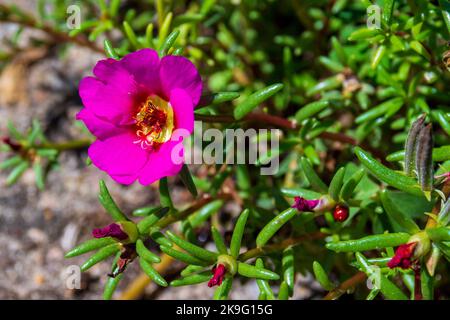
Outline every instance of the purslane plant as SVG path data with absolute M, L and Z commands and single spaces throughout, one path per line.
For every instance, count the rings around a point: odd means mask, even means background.
M 94 136 L 60 144 L 49 142 L 36 120 L 28 134 L 19 133 L 12 124 L 3 139 L 5 149 L 11 156 L 0 165 L 0 169 L 12 169 L 7 183 L 14 183 L 32 165 L 39 188 L 44 188 L 44 178 L 62 151 L 89 146 L 89 161 L 109 175 L 115 182 L 128 185 L 136 181 L 145 186 L 158 180 L 160 205 L 136 208 L 132 217 L 117 206 L 104 181 L 99 182 L 99 201 L 113 220 L 110 224 L 93 230 L 91 238 L 66 253 L 67 258 L 92 253 L 81 267 L 82 272 L 109 258 L 113 258 L 102 297 L 111 299 L 130 263 L 137 263 L 146 276 L 160 286 L 193 286 L 215 287 L 214 299 L 229 299 L 235 282 L 247 277 L 256 280 L 260 299 L 288 299 L 295 296 L 297 275 L 312 273 L 325 291 L 324 299 L 336 299 L 349 291 L 357 299 L 427 299 L 448 298 L 450 247 L 450 160 L 449 57 L 450 15 L 447 1 L 383 1 L 287 2 L 288 12 L 272 1 L 242 1 L 238 7 L 228 1 L 157 2 L 154 8 L 122 1 L 89 1 L 91 11 L 80 27 L 67 33 L 58 22 L 68 1 L 56 1 L 52 19 L 42 9 L 47 1 L 39 1 L 41 12 L 39 20 L 15 7 L 0 5 L 0 19 L 47 32 L 43 46 L 59 40 L 99 51 L 98 39 L 102 39 L 107 60 L 100 60 L 93 70 L 94 76 L 82 79 L 78 88 L 84 107 L 77 116 Z M 194 119 L 220 132 L 236 128 L 281 128 L 280 146 L 257 158 L 256 164 L 201 164 L 209 172 L 192 174 L 186 164 L 173 162 L 171 152 L 181 139 L 170 140 L 178 128 L 186 131 L 188 137 L 194 130 Z M 171 197 L 172 176 L 177 176 L 192 196 L 192 204 L 177 207 Z M 167 256 L 184 265 L 177 278 L 169 283 L 158 265 Z M 272 176 L 260 175 L 259 166 L 274 156 L 280 159 L 279 170 Z M 367 8 L 377 5 L 380 19 L 378 27 L 368 27 Z M 224 222 L 221 216 L 230 201 L 240 206 L 239 214 Z M 197 235 L 205 228 L 210 231 L 206 241 Z M 292 26 L 279 27 L 275 21 L 292 21 Z

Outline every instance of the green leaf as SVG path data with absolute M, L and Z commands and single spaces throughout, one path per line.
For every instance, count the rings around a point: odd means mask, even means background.
M 450 228 L 446 227 L 440 227 L 436 228 L 427 228 L 426 231 L 431 240 L 435 242 L 450 241 Z
M 256 282 L 260 291 L 260 292 L 264 294 L 266 299 L 269 300 L 274 300 L 275 298 L 272 290 L 267 280 L 260 279 L 256 279 Z M 255 264 L 256 267 L 260 269 L 264 269 L 264 264 L 261 258 L 257 258 Z
M 331 242 L 326 244 L 326 248 L 333 251 L 338 252 L 355 252 L 372 250 L 385 248 L 398 246 L 407 242 L 410 237 L 409 233 L 388 233 L 386 234 L 372 235 L 361 238 L 362 239 Z
M 387 49 L 385 45 L 380 45 L 376 50 L 372 58 L 371 67 L 372 69 L 376 69 L 379 64 L 381 60 L 384 56 L 386 52 Z
M 390 281 L 387 277 L 380 273 L 373 275 L 379 280 L 380 290 L 383 295 L 388 299 L 393 300 L 408 300 L 405 294 L 394 284 Z M 360 252 L 356 253 L 356 257 L 361 266 L 363 270 L 370 278 L 374 273 L 373 268 L 371 268 L 369 263 Z
M 168 52 L 173 46 L 180 33 L 180 30 L 174 30 L 169 34 L 160 47 L 159 54 L 160 58 L 161 57 L 165 56 Z
M 201 266 L 206 266 L 211 264 L 209 263 L 199 259 L 188 254 L 183 252 L 181 252 L 170 247 L 165 245 L 161 245 L 160 247 L 161 251 L 174 258 L 187 264 L 189 264 Z
M 313 188 L 322 193 L 326 193 L 328 192 L 328 188 L 326 184 L 322 181 L 313 168 L 310 163 L 308 159 L 302 157 L 300 160 L 301 165 L 303 170 L 303 172 Z
M 161 245 L 167 246 L 168 247 L 172 247 L 172 242 L 163 235 L 159 230 L 159 228 L 154 227 L 152 228 L 151 228 L 149 232 L 152 239 L 152 240 Z
M 238 268 L 237 272 L 241 275 L 245 277 L 261 279 L 268 280 L 278 280 L 280 279 L 279 275 L 269 270 L 262 268 L 258 268 L 255 266 L 240 262 L 238 262 Z
M 36 161 L 33 166 L 33 168 L 35 176 L 35 183 L 39 190 L 44 190 L 45 186 L 45 182 L 44 171 L 42 166 L 40 162 Z
M 231 101 L 236 99 L 241 95 L 237 92 L 219 92 L 217 93 L 209 94 L 201 96 L 199 103 L 196 109 L 197 110 L 202 107 L 204 107 L 212 105 L 216 105 L 225 102 Z
M 199 272 L 204 270 L 206 268 L 202 266 L 193 265 L 189 265 L 181 271 L 180 274 L 182 277 L 186 277 L 190 275 L 199 273 Z
M 159 36 L 159 48 L 162 48 L 164 42 L 169 32 L 169 30 L 172 20 L 173 16 L 172 12 L 169 12 L 165 17 L 162 23 L 161 25 L 160 23 Z
M 111 196 L 104 181 L 100 179 L 99 183 L 100 193 L 98 197 L 100 202 L 105 209 L 110 215 L 112 217 L 114 221 L 127 221 L 128 219 L 119 208 Z
M 234 110 L 234 118 L 238 120 L 243 118 L 254 109 L 263 102 L 279 91 L 283 88 L 283 84 L 277 83 L 264 88 L 259 90 L 252 94 L 245 100 L 237 106 Z
M 191 194 L 195 197 L 199 196 L 198 195 L 197 189 L 190 172 L 186 164 L 183 164 L 182 168 L 180 172 L 180 177 L 183 183 L 187 188 Z
M 241 214 L 238 219 L 235 226 L 232 236 L 230 246 L 230 253 L 232 257 L 237 258 L 239 255 L 241 244 L 242 239 L 245 229 L 245 227 L 250 211 L 249 209 L 245 209 Z
M 374 159 L 371 155 L 360 148 L 356 147 L 354 151 L 356 155 L 361 162 L 368 171 L 377 178 L 391 186 L 409 193 L 413 194 L 417 196 L 423 196 L 422 190 L 413 178 L 403 175 L 397 172 L 386 167 Z
M 114 293 L 119 283 L 123 276 L 123 274 L 120 274 L 115 277 L 108 277 L 104 288 L 103 297 L 104 300 L 111 300 Z
M 151 263 L 158 263 L 162 260 L 158 256 L 146 248 L 142 240 L 140 239 L 139 238 L 136 242 L 136 251 L 139 256 L 147 261 Z
M 214 300 L 226 300 L 228 299 L 229 291 L 230 293 L 232 287 L 233 279 L 230 275 L 227 275 L 220 286 L 217 288 L 214 294 Z
M 111 43 L 108 39 L 105 39 L 104 42 L 104 48 L 106 55 L 110 58 L 112 58 L 118 60 L 120 59 L 120 57 L 115 50 Z
M 433 300 L 434 298 L 434 277 L 429 274 L 424 264 L 422 264 L 422 265 L 420 273 L 421 282 L 420 280 L 421 286 L 421 291 L 423 299 L 424 300 Z
M 283 281 L 280 286 L 278 295 L 278 299 L 281 300 L 288 300 L 289 298 L 289 288 L 286 282 L 284 281 Z
M 173 208 L 173 203 L 170 194 L 168 186 L 168 182 L 167 177 L 165 177 L 159 180 L 159 188 L 160 198 L 160 202 L 163 207 L 166 207 Z
M 383 190 L 380 196 L 383 206 L 390 218 L 391 218 L 398 224 L 406 231 L 412 234 L 416 233 L 420 230 L 416 223 L 410 218 L 397 209 L 398 208 L 395 203 L 391 200 L 389 196 L 390 192 L 387 190 Z
M 429 61 L 431 60 L 431 56 L 429 52 L 427 50 L 419 41 L 414 40 L 410 42 L 410 47 L 419 54 L 423 57 Z
M 335 287 L 330 280 L 327 273 L 326 272 L 320 264 L 319 262 L 315 261 L 313 263 L 313 271 L 316 279 L 325 290 L 329 291 L 333 289 Z
M 17 165 L 14 168 L 10 173 L 7 178 L 6 181 L 7 186 L 10 186 L 16 183 L 20 177 L 24 174 L 24 172 L 28 169 L 29 165 L 28 161 L 23 160 Z
M 335 201 L 339 201 L 339 197 L 340 193 L 342 187 L 345 174 L 345 167 L 341 167 L 336 173 L 333 177 L 330 183 L 329 190 L 329 194 Z
M 159 207 L 151 213 L 146 217 L 137 223 L 137 227 L 139 232 L 141 235 L 146 234 L 153 225 L 157 222 L 165 215 L 169 212 L 170 208 L 163 208 Z
M 437 120 L 442 128 L 446 133 L 446 134 L 450 136 L 450 123 L 447 119 L 443 111 L 439 110 L 436 111 L 436 116 Z
M 72 249 L 68 252 L 65 254 L 65 258 L 71 258 L 91 251 L 116 243 L 116 242 L 113 238 L 109 237 L 104 237 L 106 238 L 96 238 L 88 240 Z
M 442 204 L 440 211 L 438 215 L 438 222 L 442 223 L 443 225 L 447 225 L 450 221 L 450 197 L 448 198 L 447 198 L 446 202 Z
M 111 18 L 115 18 L 117 15 L 120 7 L 121 1 L 122 0 L 111 0 L 110 3 L 109 10 L 109 14 Z
M 293 198 L 298 196 L 310 200 L 319 198 L 322 194 L 308 189 L 298 188 L 281 188 L 280 190 L 283 196 Z
M 437 148 L 433 148 L 432 153 L 432 157 L 433 161 L 440 162 L 450 160 L 450 145 L 446 145 L 446 146 L 439 147 Z M 390 162 L 398 161 L 402 161 L 405 157 L 405 152 L 403 151 L 398 151 L 387 156 L 386 160 Z
M 132 213 L 133 216 L 141 217 L 145 217 L 150 215 L 153 213 L 159 212 L 162 208 L 161 206 L 149 206 L 145 207 L 142 207 L 134 210 Z
M 363 177 L 365 173 L 365 169 L 358 169 L 350 178 L 350 179 L 345 182 L 341 190 L 340 197 L 345 201 L 347 201 L 351 196 L 356 187 L 359 183 Z
M 444 21 L 447 28 L 448 34 L 449 36 L 450 34 L 450 3 L 447 1 L 443 0 L 439 0 L 439 5 L 440 5 L 443 18 Z
M 335 89 L 341 86 L 342 82 L 342 79 L 338 76 L 335 76 L 328 78 L 321 81 L 312 87 L 307 90 L 306 94 L 309 98 L 310 97 L 323 92 Z
M 99 251 L 94 254 L 86 261 L 83 264 L 80 268 L 82 272 L 86 271 L 87 270 L 96 264 L 100 262 L 117 253 L 120 249 L 120 244 L 116 243 L 114 243 L 101 248 Z
M 380 30 L 375 28 L 374 29 L 362 28 L 352 32 L 348 39 L 350 41 L 354 41 L 367 39 L 380 35 Z
M 217 260 L 218 254 L 207 250 L 188 242 L 187 241 L 182 239 L 170 231 L 165 232 L 171 241 L 172 241 L 181 248 L 183 249 L 192 255 L 202 260 L 209 262 L 214 262 Z
M 294 291 L 295 281 L 295 265 L 294 252 L 291 246 L 288 248 L 284 249 L 282 255 L 282 263 L 283 275 L 284 283 L 285 281 L 288 286 L 289 290 L 289 296 L 292 296 Z
M 177 279 L 170 282 L 170 285 L 174 287 L 182 286 L 199 284 L 208 281 L 211 277 L 211 271 L 207 271 L 200 273 L 187 276 L 181 279 Z
M 326 108 L 330 106 L 330 102 L 327 100 L 321 100 L 319 101 L 313 102 L 306 105 L 297 111 L 295 115 L 295 118 L 299 123 L 306 119 L 312 117 Z
M 257 247 L 261 247 L 265 245 L 281 227 L 296 215 L 298 209 L 292 208 L 288 208 L 275 217 L 261 230 L 256 239 L 256 243 Z
M 366 122 L 377 118 L 382 116 L 386 116 L 386 114 L 394 114 L 402 107 L 404 103 L 404 99 L 401 97 L 395 97 L 380 104 L 363 113 L 356 118 L 355 121 L 358 124 Z
M 212 225 L 211 230 L 212 236 L 217 249 L 220 254 L 228 254 L 228 251 L 223 238 L 222 236 L 217 229 L 213 226 Z
M 166 287 L 168 285 L 166 281 L 147 261 L 143 259 L 139 259 L 140 266 L 144 273 L 157 284 L 160 286 Z
M 395 4 L 395 0 L 384 0 L 383 2 L 382 17 L 384 22 L 389 26 L 391 25 L 391 21 L 393 10 Z
M 23 159 L 21 156 L 17 155 L 7 159 L 1 163 L 0 164 L 0 170 L 7 169 L 13 167 L 17 165 L 23 161 Z
M 222 207 L 225 201 L 221 200 L 214 200 L 204 206 L 188 218 L 193 228 L 199 227 L 200 226 L 212 216 L 218 212 Z
M 135 33 L 134 32 L 132 28 L 127 21 L 123 21 L 123 27 L 126 35 L 131 44 L 135 49 L 139 49 L 140 47 L 140 46 Z

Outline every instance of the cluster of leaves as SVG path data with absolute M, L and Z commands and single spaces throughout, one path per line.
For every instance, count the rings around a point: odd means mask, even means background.
M 388 299 L 418 298 L 431 299 L 438 286 L 444 299 L 450 294 L 444 290 L 449 280 L 450 238 L 449 170 L 450 166 L 449 52 L 450 16 L 448 1 L 305 1 L 269 1 L 243 0 L 238 4 L 229 1 L 207 0 L 189 2 L 156 0 L 155 5 L 131 1 L 86 1 L 86 18 L 79 29 L 68 32 L 57 15 L 51 17 L 42 10 L 38 20 L 1 5 L 0 19 L 46 30 L 51 37 L 96 49 L 100 38 L 107 56 L 117 59 L 139 48 L 154 48 L 161 54 L 184 55 L 196 63 L 209 90 L 202 98 L 195 116 L 207 126 L 223 130 L 231 128 L 277 127 L 283 130 L 279 149 L 270 151 L 255 165 L 211 165 L 206 176 L 192 176 L 186 165 L 179 176 L 194 199 L 190 207 L 174 208 L 167 179 L 160 180 L 160 206 L 137 209 L 133 214 L 144 217 L 140 220 L 127 218 L 113 201 L 104 183 L 100 182 L 100 201 L 112 218 L 133 234 L 126 242 L 108 238 L 88 240 L 66 254 L 70 257 L 97 250 L 82 266 L 82 271 L 116 254 L 104 293 L 106 299 L 110 298 L 122 277 L 116 263 L 130 249 L 138 258 L 141 269 L 158 285 L 167 286 L 166 280 L 153 267 L 164 253 L 187 265 L 171 286 L 201 284 L 211 279 L 213 267 L 223 263 L 227 268 L 226 277 L 216 291 L 215 298 L 226 299 L 237 276 L 256 279 L 261 299 L 287 299 L 295 293 L 295 274 L 313 272 L 331 300 L 351 289 L 357 299 L 374 299 L 380 293 Z M 413 241 L 421 243 L 416 252 L 418 270 L 390 268 L 386 265 L 395 254 L 394 247 Z M 300 212 L 292 206 L 294 196 L 321 200 L 325 205 L 313 212 Z M 272 157 L 281 158 L 279 171 L 273 176 L 261 176 L 257 165 Z M 231 222 L 221 220 L 225 204 L 231 200 L 242 206 L 242 213 Z M 380 5 L 380 28 L 367 28 L 367 7 Z M 351 215 L 344 222 L 336 220 L 332 214 L 337 205 L 348 207 Z M 206 242 L 215 242 L 216 250 L 207 250 L 197 234 L 206 227 L 212 231 Z M 376 274 L 379 283 L 370 290 L 361 283 Z M 14 176 L 28 167 L 11 159 Z M 39 1 L 41 9 L 49 2 L 62 9 L 69 1 Z M 228 247 L 222 235 L 231 234 Z

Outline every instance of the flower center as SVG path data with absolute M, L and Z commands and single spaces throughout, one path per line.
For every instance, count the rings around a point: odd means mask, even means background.
M 133 143 L 139 143 L 143 149 L 152 148 L 150 149 L 156 148 L 161 144 L 169 140 L 171 136 L 174 127 L 173 114 L 173 110 L 168 102 L 156 96 L 150 96 L 143 104 L 134 118 L 136 122 L 136 135 L 140 138 Z

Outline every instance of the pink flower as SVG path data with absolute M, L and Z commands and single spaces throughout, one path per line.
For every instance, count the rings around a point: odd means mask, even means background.
M 218 264 L 218 265 L 213 267 L 212 269 L 213 277 L 209 280 L 208 285 L 208 287 L 219 286 L 222 284 L 224 278 L 227 271 L 226 267 L 222 264 Z
M 302 212 L 309 211 L 313 211 L 314 208 L 319 204 L 320 200 L 318 199 L 312 200 L 308 200 L 302 197 L 298 197 L 298 196 L 294 198 L 295 203 L 292 206 L 292 208 L 296 208 L 298 211 Z
M 92 231 L 92 234 L 94 238 L 98 238 L 111 237 L 115 238 L 119 240 L 123 240 L 128 239 L 128 234 L 122 230 L 121 226 L 117 223 L 113 223 L 103 228 L 97 228 Z
M 122 184 L 130 184 L 137 180 L 144 185 L 150 184 L 164 177 L 176 175 L 181 169 L 183 162 L 177 159 L 183 157 L 182 137 L 192 133 L 194 125 L 194 107 L 199 101 L 202 89 L 202 81 L 195 66 L 186 58 L 179 56 L 166 56 L 160 60 L 156 51 L 151 49 L 143 49 L 127 55 L 120 60 L 106 59 L 98 62 L 93 71 L 95 77 L 86 77 L 80 82 L 79 93 L 85 107 L 77 115 L 77 119 L 82 120 L 97 140 L 89 147 L 88 154 L 94 165 L 106 172 L 116 181 Z M 177 134 L 173 134 L 175 130 L 180 130 Z
M 392 258 L 387 264 L 388 267 L 392 269 L 392 268 L 399 267 L 403 269 L 408 269 L 412 266 L 413 262 L 413 257 L 415 246 L 419 243 L 415 242 L 411 242 L 411 243 L 404 244 L 399 246 L 395 252 L 395 254 Z

